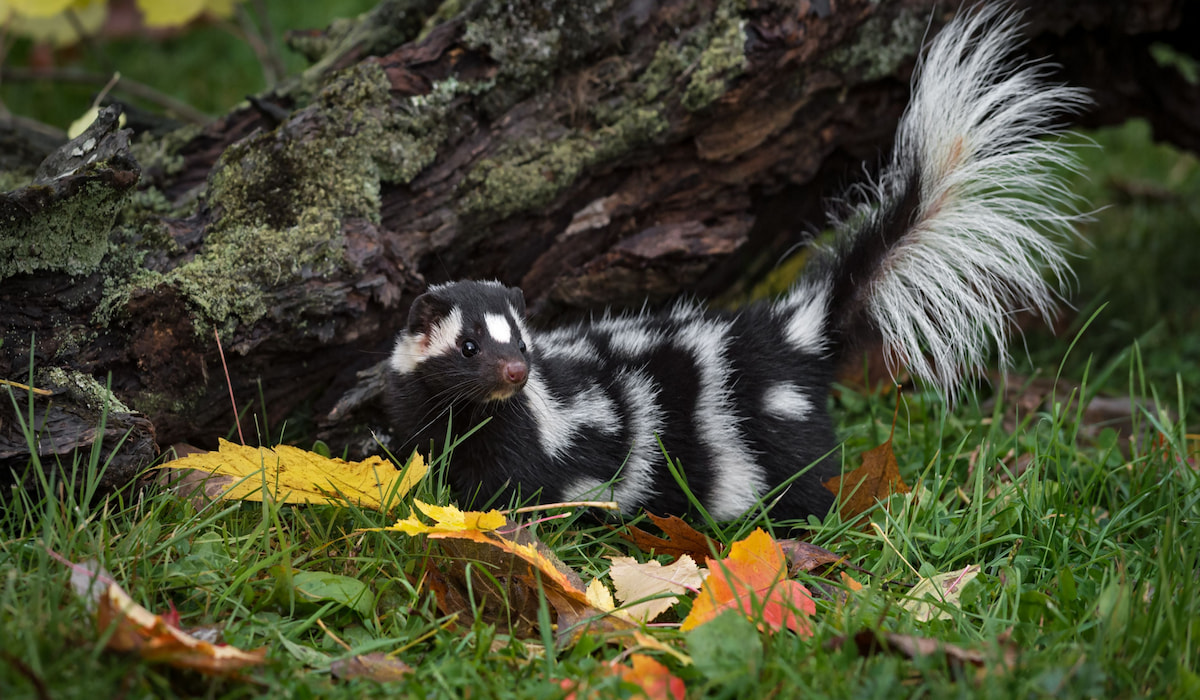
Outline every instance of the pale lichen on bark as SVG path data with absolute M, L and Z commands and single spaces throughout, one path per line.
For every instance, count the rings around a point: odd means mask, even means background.
M 912 59 L 919 49 L 928 26 L 929 16 L 904 10 L 895 17 L 875 16 L 867 19 L 859 29 L 853 41 L 831 52 L 823 62 L 827 65 L 837 67 L 842 73 L 857 71 L 863 81 L 874 81 L 894 74 L 902 63 Z
M 730 83 L 745 69 L 744 24 L 733 3 L 724 3 L 707 22 L 682 35 L 661 41 L 646 67 L 631 66 L 615 45 L 608 48 L 622 66 L 613 70 L 639 72 L 632 80 L 616 80 L 607 86 L 586 89 L 585 124 L 569 117 L 579 111 L 570 96 L 554 91 L 540 98 L 541 124 L 528 136 L 512 141 L 477 164 L 463 181 L 459 212 L 465 219 L 478 222 L 496 221 L 521 212 L 538 210 L 550 204 L 558 194 L 573 187 L 578 179 L 605 164 L 651 144 L 669 132 L 672 126 L 671 113 L 681 106 L 686 111 L 700 111 L 725 94 Z M 564 81 L 569 73 L 569 60 L 583 50 L 568 41 L 572 49 L 566 58 L 555 53 L 565 41 L 557 28 L 505 40 L 500 46 L 502 71 L 524 88 L 529 81 Z M 509 27 L 505 20 L 472 23 L 467 37 L 495 36 L 496 29 Z M 568 8 L 561 26 L 574 27 L 582 20 Z M 574 76 L 575 80 L 587 80 L 590 76 Z M 495 56 L 497 47 L 487 44 Z

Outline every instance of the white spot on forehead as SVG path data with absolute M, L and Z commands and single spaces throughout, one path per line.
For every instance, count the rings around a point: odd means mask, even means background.
M 489 313 L 484 315 L 484 321 L 489 335 L 496 341 L 500 343 L 507 343 L 511 341 L 512 337 L 512 329 L 508 319 L 505 315 L 499 314 Z

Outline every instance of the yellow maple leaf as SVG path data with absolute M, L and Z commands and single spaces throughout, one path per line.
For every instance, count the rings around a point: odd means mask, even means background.
M 106 0 L 0 0 L 0 21 L 8 33 L 28 38 L 37 43 L 48 43 L 60 47 L 72 45 L 81 39 L 81 30 L 84 35 L 96 34 L 103 25 L 108 13 Z M 69 18 L 65 13 L 69 8 L 74 16 Z
M 80 6 L 86 3 L 77 0 L 6 0 L 2 3 L 13 12 L 19 15 L 34 17 L 46 17 L 58 14 L 72 5 Z
M 238 480 L 220 497 L 233 500 L 262 501 L 265 496 L 273 501 L 285 503 L 333 503 L 348 501 L 365 508 L 383 510 L 384 499 L 401 497 L 409 492 L 429 469 L 420 454 L 415 454 L 406 469 L 401 470 L 385 459 L 375 456 L 359 462 L 348 462 L 282 444 L 274 448 L 240 446 L 222 439 L 216 452 L 196 453 L 164 464 L 161 468 L 198 470 Z
M 435 525 L 428 525 L 416 518 L 415 513 L 411 511 L 408 518 L 399 520 L 393 525 L 382 530 L 398 530 L 408 535 L 449 533 L 469 531 L 489 532 L 502 527 L 506 521 L 505 517 L 499 510 L 492 510 L 487 512 L 463 511 L 452 505 L 440 506 L 425 503 L 419 500 L 413 500 L 417 510 L 435 521 Z
M 586 600 L 594 607 L 605 612 L 611 612 L 615 610 L 615 601 L 611 592 L 605 584 L 600 579 L 596 578 L 589 583 L 585 591 Z
M 232 16 L 235 0 L 137 0 L 137 4 L 142 13 L 145 24 L 149 27 L 168 27 L 185 25 L 206 11 L 216 16 L 227 17 Z

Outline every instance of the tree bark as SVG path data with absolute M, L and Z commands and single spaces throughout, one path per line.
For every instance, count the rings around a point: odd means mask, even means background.
M 455 278 L 494 278 L 523 287 L 536 325 L 603 307 L 657 303 L 681 292 L 728 300 L 763 275 L 823 220 L 822 200 L 888 147 L 922 40 L 959 8 L 920 0 L 820 0 L 666 3 L 616 0 L 606 3 L 475 3 L 461 15 L 433 24 L 434 2 L 385 2 L 355 23 L 292 38 L 316 63 L 306 74 L 202 127 L 147 135 L 80 168 L 53 163 L 36 183 L 2 196 L 0 283 L 0 376 L 55 387 L 58 376 L 110 378 L 114 396 L 148 419 L 139 448 L 117 458 L 135 467 L 146 460 L 145 442 L 210 444 L 233 429 L 234 418 L 216 338 L 219 333 L 233 391 L 263 431 L 305 406 L 306 424 L 292 433 L 311 440 L 315 428 L 336 450 L 371 451 L 370 428 L 381 428 L 378 369 L 413 297 L 428 284 Z M 1031 4 L 1026 13 L 1032 54 L 1058 60 L 1063 81 L 1090 88 L 1098 107 L 1080 120 L 1089 127 L 1144 115 L 1162 138 L 1198 150 L 1200 89 L 1149 51 L 1153 44 L 1196 59 L 1200 11 L 1180 0 Z M 64 408 L 79 402 L 63 392 L 53 399 Z M 0 432 L 18 427 L 0 415 Z

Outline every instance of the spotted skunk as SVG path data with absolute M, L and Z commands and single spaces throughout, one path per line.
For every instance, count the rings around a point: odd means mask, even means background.
M 876 178 L 852 191 L 845 215 L 835 222 L 835 241 L 812 259 L 799 283 L 781 298 L 728 313 L 685 301 L 662 313 L 613 315 L 547 331 L 527 327 L 522 291 L 493 282 L 466 281 L 434 286 L 415 300 L 390 360 L 388 400 L 393 433 L 409 449 L 444 444 L 450 423 L 458 435 L 490 419 L 453 451 L 448 480 L 463 501 L 479 505 L 495 496 L 504 504 L 515 494 L 548 502 L 585 498 L 614 499 L 624 512 L 685 513 L 690 502 L 663 457 L 664 450 L 681 469 L 686 488 L 715 519 L 730 520 L 765 504 L 779 521 L 827 513 L 835 498 L 821 483 L 840 472 L 841 461 L 827 401 L 836 366 L 859 344 L 880 337 L 891 359 L 953 398 L 960 371 L 978 372 L 993 347 L 1004 362 L 1010 312 L 1031 308 L 1048 317 L 1055 296 L 1046 277 L 1060 284 L 1068 271 L 1057 241 L 1071 231 L 1075 207 L 1058 174 L 1075 163 L 1065 144 L 1053 139 L 1055 120 L 1087 103 L 1081 90 L 1046 84 L 1047 64 L 1014 60 L 1021 23 L 1013 13 L 991 8 L 954 20 L 937 36 L 919 68 L 909 106 L 898 128 L 893 157 Z

